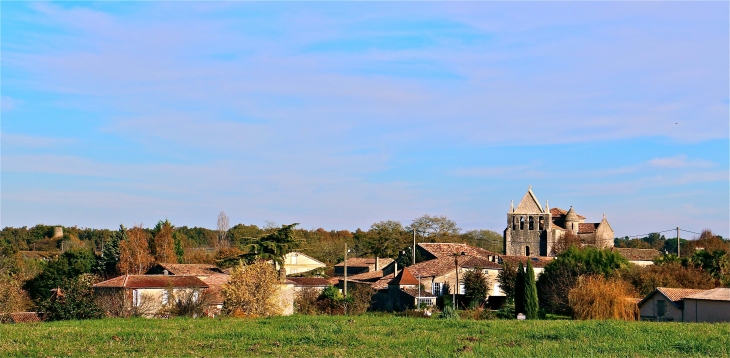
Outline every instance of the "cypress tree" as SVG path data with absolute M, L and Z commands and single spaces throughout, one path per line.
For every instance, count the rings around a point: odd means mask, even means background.
M 533 268 L 530 260 L 528 260 L 525 274 L 524 297 L 524 302 L 525 314 L 527 319 L 537 319 L 539 306 L 538 305 L 538 299 L 535 276 Z
M 515 290 L 514 294 L 515 312 L 516 314 L 525 313 L 525 272 L 521 261 L 518 266 L 516 279 L 515 280 Z

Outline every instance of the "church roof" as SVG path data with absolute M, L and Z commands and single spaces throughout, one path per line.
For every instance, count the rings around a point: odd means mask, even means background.
M 563 209 L 555 207 L 550 209 L 551 214 L 553 218 L 558 218 L 567 215 L 567 211 Z M 580 220 L 584 220 L 587 218 L 583 216 L 576 213 L 576 215 Z
M 521 214 L 543 213 L 544 211 L 542 207 L 530 187 L 518 205 L 514 210 L 514 213 Z

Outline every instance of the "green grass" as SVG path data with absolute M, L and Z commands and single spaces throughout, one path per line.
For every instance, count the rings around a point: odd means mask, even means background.
M 245 356 L 271 355 L 276 356 L 425 357 L 490 356 L 500 357 L 569 356 L 701 356 L 730 357 L 730 324 L 697 324 L 607 321 L 499 321 L 442 320 L 376 315 L 350 317 L 333 316 L 298 316 L 261 319 L 115 319 L 57 322 L 22 325 L 0 325 L 0 356 L 125 356 L 129 355 L 156 356 Z

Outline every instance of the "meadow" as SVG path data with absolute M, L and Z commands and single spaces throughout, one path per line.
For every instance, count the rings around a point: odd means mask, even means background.
M 191 319 L 187 318 L 163 319 L 111 319 L 80 321 L 64 321 L 32 324 L 0 325 L 0 356 L 323 356 L 350 357 L 448 357 L 497 356 L 501 357 L 568 356 L 699 356 L 730 357 L 730 324 L 697 324 L 607 321 L 536 321 L 492 320 L 488 321 L 428 319 L 385 315 L 365 315 L 361 316 L 297 316 L 254 319 Z

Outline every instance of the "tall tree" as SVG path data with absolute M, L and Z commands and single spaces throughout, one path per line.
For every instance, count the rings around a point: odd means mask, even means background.
M 505 293 L 507 302 L 510 303 L 514 303 L 515 299 L 515 289 L 517 274 L 517 269 L 514 264 L 507 261 L 505 261 L 502 266 L 502 270 L 498 274 L 498 279 L 500 283 L 500 289 Z
M 263 261 L 256 261 L 248 265 L 244 265 L 240 260 L 239 264 L 232 269 L 229 282 L 222 286 L 222 291 L 224 298 L 224 310 L 229 314 L 236 316 L 242 316 L 255 317 L 277 315 L 281 314 L 281 308 L 278 304 L 278 275 L 272 266 Z
M 417 233 L 431 242 L 444 241 L 452 241 L 455 236 L 459 235 L 460 230 L 455 222 L 449 219 L 445 216 L 432 216 L 427 214 L 415 219 L 414 219 L 408 229 L 409 231 L 415 229 Z
M 185 252 L 183 244 L 183 241 L 184 235 L 175 231 L 173 233 L 174 247 L 174 251 L 177 258 L 177 262 L 179 263 L 183 263 Z
M 528 319 L 538 319 L 538 298 L 535 277 L 534 270 L 530 260 L 527 260 L 527 263 L 525 271 L 525 314 Z
M 117 272 L 117 267 L 120 256 L 120 243 L 127 239 L 127 229 L 120 223 L 119 229 L 111 234 L 104 246 L 102 252 L 102 256 L 99 260 L 100 265 L 99 270 L 103 274 L 113 274 Z
M 156 234 L 154 238 L 155 248 L 155 258 L 158 262 L 165 263 L 172 263 L 177 262 L 177 260 L 174 249 L 173 231 L 173 227 L 168 220 L 158 222 L 156 229 Z
M 154 258 L 150 253 L 148 242 L 148 235 L 144 229 L 139 226 L 136 226 L 128 231 L 126 240 L 120 243 L 120 260 L 118 264 L 119 271 L 124 274 L 143 274 L 154 262 Z
M 522 262 L 520 262 L 517 269 L 517 274 L 515 280 L 515 291 L 514 293 L 515 311 L 517 314 L 521 313 L 525 314 L 525 282 L 526 280 L 524 268 Z
M 225 248 L 230 247 L 230 240 L 228 239 L 229 221 L 229 217 L 222 210 L 219 214 L 217 222 L 217 241 L 216 248 Z
M 407 238 L 403 239 L 406 233 L 401 223 L 397 221 L 388 220 L 379 222 L 372 224 L 367 234 L 365 243 L 362 245 L 367 253 L 375 256 L 396 258 L 398 256 L 398 252 L 405 247 L 409 246 Z

